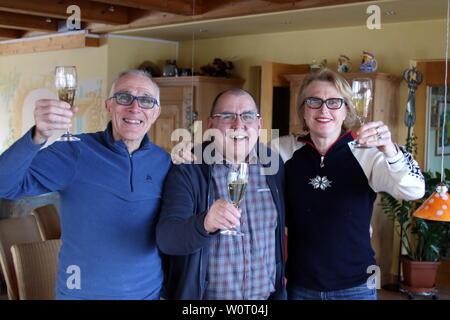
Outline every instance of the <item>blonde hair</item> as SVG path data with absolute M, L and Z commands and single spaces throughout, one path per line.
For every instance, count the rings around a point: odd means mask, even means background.
M 325 68 L 306 76 L 299 89 L 298 96 L 298 106 L 297 113 L 299 117 L 300 123 L 304 131 L 308 132 L 309 130 L 304 119 L 304 114 L 305 106 L 304 101 L 306 97 L 306 90 L 311 83 L 318 81 L 328 82 L 332 84 L 343 98 L 345 102 L 344 105 L 347 110 L 347 115 L 342 126 L 342 130 L 346 131 L 354 126 L 356 118 L 356 116 L 352 99 L 352 91 L 350 86 L 346 80 L 342 76 L 337 73 Z

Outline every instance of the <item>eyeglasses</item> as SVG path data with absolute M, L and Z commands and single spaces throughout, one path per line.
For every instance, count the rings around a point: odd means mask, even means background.
M 137 100 L 139 107 L 143 109 L 151 109 L 156 106 L 158 106 L 158 102 L 155 98 L 148 96 L 135 96 L 129 93 L 121 92 L 117 93 L 116 93 L 111 97 L 107 99 L 110 99 L 115 98 L 117 103 L 124 106 L 129 106 L 134 102 L 132 101 Z
M 220 113 L 211 115 L 212 118 L 219 118 L 219 121 L 226 124 L 231 123 L 233 123 L 237 118 L 239 116 L 242 122 L 249 124 L 253 123 L 254 122 L 259 118 L 260 118 L 260 114 L 259 114 L 255 112 L 245 112 L 240 114 L 227 112 L 222 112 L 224 113 Z
M 314 97 L 309 97 L 305 99 L 303 103 L 305 103 L 309 108 L 314 109 L 320 109 L 324 103 L 327 107 L 328 109 L 335 110 L 341 108 L 342 104 L 346 101 L 342 98 L 331 98 L 324 100 L 320 98 Z

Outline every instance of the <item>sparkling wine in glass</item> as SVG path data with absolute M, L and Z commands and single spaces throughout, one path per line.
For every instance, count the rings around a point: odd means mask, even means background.
M 66 102 L 70 104 L 72 109 L 76 92 L 77 84 L 77 75 L 75 66 L 57 66 L 55 70 L 55 85 L 58 92 L 59 99 Z M 59 138 L 55 141 L 80 141 L 80 139 L 72 135 L 68 128 L 65 133 Z
M 232 165 L 228 173 L 227 178 L 227 185 L 229 200 L 237 209 L 244 198 L 248 182 L 248 163 L 242 163 L 235 166 Z M 244 236 L 244 233 L 241 232 L 234 227 L 227 230 L 222 230 L 221 234 L 227 235 L 238 236 Z
M 360 123 L 360 126 L 364 125 L 365 122 L 368 115 L 369 110 L 369 106 L 371 102 L 373 89 L 372 88 L 372 80 L 368 78 L 358 78 L 353 80 L 352 85 L 352 98 L 355 109 L 356 115 Z M 356 148 L 370 148 L 372 147 L 363 144 L 357 143 Z

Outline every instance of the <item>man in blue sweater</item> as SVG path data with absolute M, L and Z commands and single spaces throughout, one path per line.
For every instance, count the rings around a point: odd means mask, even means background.
M 278 160 L 279 170 L 271 170 L 271 163 L 264 164 L 264 147 L 257 143 L 262 122 L 253 98 L 243 89 L 230 89 L 218 95 L 213 104 L 211 115 L 208 119 L 208 129 L 214 129 L 214 142 L 204 144 L 203 162 L 196 164 L 183 164 L 172 167 L 168 175 L 164 189 L 160 218 L 157 227 L 157 242 L 162 252 L 170 255 L 166 264 L 167 274 L 163 296 L 168 299 L 242 300 L 259 299 L 282 299 L 286 297 L 284 282 L 284 213 L 283 186 L 283 164 L 278 155 L 271 162 Z M 242 162 L 249 162 L 249 175 L 246 194 L 238 209 L 228 202 L 226 176 L 231 167 Z M 243 236 L 223 235 L 220 230 L 229 229 L 239 225 Z M 273 174 L 262 174 L 266 169 Z
M 61 203 L 62 246 L 59 256 L 58 275 L 56 293 L 57 299 L 159 299 L 163 276 L 160 254 L 156 246 L 155 235 L 156 218 L 159 210 L 163 184 L 171 163 L 169 154 L 150 142 L 146 133 L 160 114 L 159 99 L 159 88 L 144 71 L 130 70 L 119 75 L 113 83 L 110 96 L 104 103 L 112 118 L 105 131 L 78 135 L 80 142 L 57 142 L 44 149 L 40 150 L 49 137 L 57 130 L 68 128 L 73 113 L 66 102 L 46 99 L 37 101 L 35 111 L 35 126 L 0 156 L 0 197 L 11 199 L 42 194 L 59 190 Z

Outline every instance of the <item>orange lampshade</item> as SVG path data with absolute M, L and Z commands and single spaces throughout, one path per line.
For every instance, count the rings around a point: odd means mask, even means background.
M 441 184 L 437 186 L 437 187 L 435 192 L 414 212 L 413 216 L 419 218 L 430 220 L 441 221 L 450 221 L 450 197 L 448 193 L 448 188 L 445 184 Z

